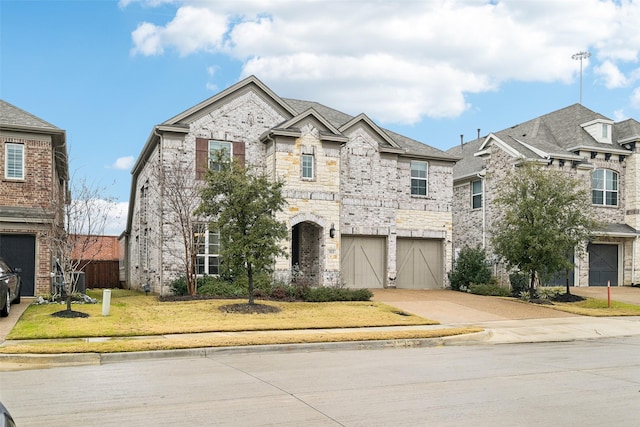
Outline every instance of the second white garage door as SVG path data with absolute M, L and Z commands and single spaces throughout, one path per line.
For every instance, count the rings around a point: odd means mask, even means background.
M 396 283 L 396 288 L 413 289 L 441 289 L 443 285 L 443 266 L 442 241 L 437 239 L 419 239 L 397 238 L 397 267 L 398 271 Z
M 346 287 L 353 288 L 384 288 L 386 270 L 386 239 L 383 237 L 343 236 L 341 238 L 341 273 Z

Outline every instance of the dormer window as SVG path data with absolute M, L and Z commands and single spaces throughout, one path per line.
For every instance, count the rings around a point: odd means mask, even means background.
M 593 139 L 602 144 L 612 144 L 612 129 L 613 121 L 604 119 L 598 119 L 582 124 L 581 126 L 586 132 L 590 134 Z

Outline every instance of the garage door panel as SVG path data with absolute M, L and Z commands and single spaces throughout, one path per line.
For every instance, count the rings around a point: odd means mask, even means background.
M 612 286 L 618 286 L 618 246 L 607 244 L 590 244 L 588 248 L 589 258 L 589 286 L 606 286 L 609 281 Z
M 420 289 L 441 289 L 443 285 L 443 267 L 442 244 L 441 240 L 433 239 L 397 239 L 397 257 L 398 273 L 396 283 L 397 288 Z
M 350 288 L 383 288 L 385 283 L 386 271 L 385 252 L 386 254 L 386 239 L 378 237 L 348 236 L 342 236 L 341 241 L 341 266 L 342 276 L 346 286 Z

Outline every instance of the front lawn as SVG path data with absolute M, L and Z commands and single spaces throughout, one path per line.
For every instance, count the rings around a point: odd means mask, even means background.
M 39 353 L 116 352 L 243 345 L 347 341 L 431 338 L 479 332 L 480 328 L 448 328 L 383 331 L 363 329 L 367 327 L 433 325 L 437 322 L 419 317 L 378 302 L 344 302 L 320 303 L 257 301 L 280 309 L 278 313 L 258 314 L 228 313 L 220 310 L 220 306 L 246 302 L 246 300 L 222 300 L 216 299 L 173 302 L 159 302 L 157 297 L 126 290 L 112 290 L 110 316 L 102 316 L 102 303 L 73 305 L 73 310 L 88 313 L 89 318 L 58 318 L 50 315 L 65 308 L 57 304 L 29 306 L 7 338 L 12 341 L 0 348 L 1 353 Z M 87 291 L 93 298 L 102 298 L 102 291 Z M 360 330 L 343 330 L 339 328 L 364 328 Z M 40 339 L 44 341 L 20 341 Z

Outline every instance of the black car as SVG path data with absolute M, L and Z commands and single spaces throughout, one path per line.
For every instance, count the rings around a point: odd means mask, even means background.
M 7 317 L 10 312 L 10 307 L 12 303 L 20 304 L 21 279 L 19 274 L 22 270 L 18 269 L 13 269 L 8 265 L 4 259 L 0 258 L 0 317 Z

